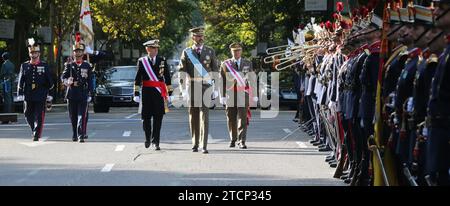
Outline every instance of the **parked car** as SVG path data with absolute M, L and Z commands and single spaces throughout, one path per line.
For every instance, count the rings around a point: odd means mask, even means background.
M 134 88 L 134 81 L 137 71 L 137 66 L 115 66 L 105 70 L 105 71 L 100 73 L 97 79 L 98 84 L 95 89 L 94 102 L 94 112 L 99 113 L 105 113 L 109 112 L 109 107 L 128 106 L 138 106 L 138 103 L 133 101 Z
M 273 98 L 279 98 L 279 106 L 286 106 L 290 108 L 291 109 L 295 109 L 297 105 L 298 99 L 293 84 L 292 85 L 290 81 L 289 83 L 289 78 L 283 77 L 280 78 L 279 87 L 278 89 L 272 88 L 270 82 L 270 75 L 267 76 L 268 80 L 268 83 L 263 83 L 261 84 L 259 89 L 260 95 L 263 99 L 271 100 Z M 271 105 L 264 105 L 260 104 L 261 109 L 266 110 L 270 109 Z M 277 96 L 272 97 L 272 93 L 276 95 Z

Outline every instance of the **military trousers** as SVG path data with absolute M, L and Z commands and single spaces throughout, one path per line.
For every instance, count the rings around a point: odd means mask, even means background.
M 207 107 L 189 107 L 188 111 L 189 113 L 189 119 L 190 129 L 192 140 L 193 148 L 198 148 L 201 142 L 202 149 L 207 149 L 208 138 L 209 124 L 209 108 Z
M 88 113 L 88 102 L 86 101 L 72 100 L 68 99 L 68 105 L 69 117 L 71 121 L 73 134 L 73 137 L 86 138 L 87 129 Z
M 143 119 L 143 128 L 145 135 L 146 141 L 151 142 L 151 143 L 156 145 L 159 146 L 160 140 L 160 134 L 163 117 L 163 114 L 159 114 L 161 115 L 153 115 L 149 118 Z M 153 129 L 152 126 L 152 118 L 153 120 Z
M 240 143 L 245 144 L 246 140 L 247 130 L 247 110 L 249 110 L 245 107 L 226 107 L 226 112 L 228 129 L 230 137 L 230 142 L 234 142 L 238 141 Z
M 33 135 L 33 137 L 41 138 L 43 127 L 45 115 L 45 101 L 24 101 L 24 114 L 26 118 L 26 120 L 32 131 Z

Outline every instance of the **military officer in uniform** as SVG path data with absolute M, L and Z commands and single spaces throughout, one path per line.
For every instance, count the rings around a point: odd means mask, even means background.
M 450 165 L 450 96 L 450 70 L 449 72 L 450 64 L 449 58 L 450 56 L 450 0 L 434 0 L 435 6 L 434 17 L 435 15 L 435 25 L 443 30 L 447 40 L 447 46 L 445 51 L 440 55 L 433 80 L 432 81 L 431 86 L 430 99 L 428 104 L 427 119 L 427 123 L 429 130 L 429 136 L 426 143 L 426 149 L 427 153 L 425 171 L 427 182 L 432 185 L 450 185 L 449 173 Z
M 254 93 L 252 88 L 255 88 L 256 80 L 253 71 L 252 62 L 243 58 L 242 57 L 242 46 L 238 43 L 232 43 L 229 47 L 233 57 L 224 61 L 221 65 L 220 72 L 223 85 L 221 92 L 222 95 L 221 102 L 226 105 L 226 111 L 227 121 L 230 138 L 230 143 L 229 147 L 234 147 L 237 140 L 240 148 L 247 149 L 246 140 L 249 112 L 249 101 L 257 101 L 256 90 Z
M 75 59 L 73 62 L 66 64 L 61 78 L 67 89 L 65 98 L 67 98 L 69 115 L 71 121 L 73 134 L 72 139 L 75 143 L 78 139 L 80 143 L 83 143 L 87 137 L 88 105 L 92 98 L 93 90 L 93 74 L 91 65 L 87 61 L 83 61 L 83 58 L 85 50 L 85 44 L 81 43 L 81 38 L 77 35 L 75 43 L 73 46 L 73 51 Z
M 134 101 L 140 103 L 140 111 L 143 124 L 143 129 L 145 133 L 145 148 L 149 148 L 152 144 L 155 150 L 160 150 L 160 133 L 163 117 L 166 111 L 167 106 L 168 94 L 167 85 L 171 86 L 171 81 L 170 72 L 165 57 L 160 56 L 158 55 L 159 45 L 159 40 L 156 39 L 148 41 L 143 44 L 145 47 L 148 55 L 139 59 L 137 64 L 138 70 L 135 78 Z M 153 120 L 153 131 L 152 128 L 152 118 Z
M 194 46 L 187 48 L 182 52 L 180 66 L 180 86 L 182 90 L 183 97 L 188 98 L 190 132 L 191 132 L 193 148 L 192 149 L 193 152 L 198 152 L 198 148 L 201 142 L 202 149 L 202 153 L 207 154 L 208 152 L 207 148 L 209 124 L 209 110 L 208 103 L 210 103 L 210 99 L 206 99 L 212 95 L 213 84 L 212 79 L 214 74 L 209 72 L 218 72 L 218 63 L 215 52 L 213 49 L 204 45 L 204 27 L 197 27 L 190 30 Z
M 50 102 L 53 96 L 49 96 L 49 91 L 53 86 L 53 80 L 48 65 L 44 62 L 40 61 L 40 47 L 32 38 L 28 40 L 28 48 L 30 60 L 22 64 L 20 69 L 18 85 L 18 100 L 24 100 L 24 114 L 32 132 L 33 141 L 38 141 L 42 135 L 45 113 L 45 103 L 48 99 Z

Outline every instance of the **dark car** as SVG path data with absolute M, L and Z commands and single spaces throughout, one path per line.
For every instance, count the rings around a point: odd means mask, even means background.
M 298 100 L 296 92 L 293 85 L 289 80 L 290 78 L 283 75 L 280 75 L 279 86 L 279 88 L 271 88 L 270 82 L 271 80 L 270 75 L 267 76 L 268 80 L 268 83 L 266 83 L 262 82 L 259 89 L 260 95 L 263 99 L 270 100 L 273 98 L 278 98 L 279 100 L 279 106 L 286 106 L 290 108 L 291 109 L 295 109 L 297 105 Z M 262 105 L 260 102 L 261 109 L 266 110 L 270 109 L 271 105 Z M 277 95 L 272 97 L 272 94 Z
M 136 106 L 139 104 L 133 101 L 134 88 L 134 81 L 137 71 L 137 66 L 116 66 L 105 70 L 105 71 L 100 74 L 97 81 L 98 83 L 95 90 L 94 101 L 94 112 L 98 113 L 105 112 L 103 113 L 109 112 L 109 107 L 130 106 Z

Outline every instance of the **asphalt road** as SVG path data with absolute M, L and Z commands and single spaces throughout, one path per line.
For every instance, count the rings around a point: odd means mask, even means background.
M 228 135 L 224 110 L 210 110 L 210 123 L 209 154 L 191 153 L 191 142 L 189 132 L 187 111 L 183 109 L 174 109 L 164 117 L 161 135 L 161 152 L 144 148 L 144 134 L 137 108 L 112 108 L 108 114 L 96 114 L 91 111 L 88 126 L 89 138 L 86 143 L 72 142 L 70 125 L 67 112 L 63 108 L 46 114 L 43 138 L 38 142 L 32 142 L 30 130 L 25 122 L 23 115 L 19 115 L 19 123 L 0 126 L 0 185 L 54 185 L 58 186 L 83 185 L 108 186 L 112 185 L 149 186 L 222 186 L 227 185 L 260 186 L 337 185 L 344 185 L 341 181 L 332 178 L 334 171 L 324 161 L 326 153 L 320 152 L 308 143 L 309 137 L 298 129 L 297 124 L 291 122 L 295 111 L 282 111 L 274 118 L 260 118 L 260 111 L 255 110 L 248 131 L 247 150 L 228 148 Z

